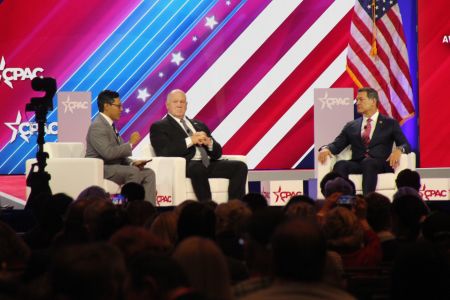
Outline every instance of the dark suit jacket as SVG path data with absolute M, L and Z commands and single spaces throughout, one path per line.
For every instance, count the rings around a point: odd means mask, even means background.
M 195 147 L 193 146 L 188 148 L 186 145 L 185 138 L 189 136 L 182 127 L 169 114 L 165 118 L 151 125 L 150 130 L 150 138 L 151 144 L 154 149 L 157 156 L 176 157 L 183 157 L 189 162 L 195 154 Z M 220 158 L 222 154 L 222 146 L 213 139 L 213 150 L 209 151 L 207 147 L 204 147 L 212 160 L 216 160 Z M 196 131 L 204 131 L 212 139 L 210 131 L 205 124 L 197 120 L 189 119 Z
M 370 157 L 386 160 L 392 152 L 393 145 L 394 141 L 397 147 L 404 147 L 406 153 L 410 153 L 410 146 L 400 127 L 399 123 L 395 120 L 389 117 L 379 114 L 376 126 L 369 144 L 367 150 Z M 338 154 L 349 145 L 351 145 L 352 155 L 352 160 L 358 161 L 364 159 L 366 150 L 361 137 L 361 129 L 363 118 L 361 117 L 352 121 L 351 121 L 346 124 L 341 132 L 332 143 L 328 145 L 329 150 L 334 154 Z

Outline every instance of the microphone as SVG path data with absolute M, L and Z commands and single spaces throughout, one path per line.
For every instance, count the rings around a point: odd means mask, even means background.
M 366 124 L 363 128 L 364 130 L 367 129 L 367 125 Z

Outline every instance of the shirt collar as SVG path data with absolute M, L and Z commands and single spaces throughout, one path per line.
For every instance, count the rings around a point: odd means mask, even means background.
M 375 124 L 377 121 L 379 115 L 379 111 L 378 110 L 369 118 L 372 120 L 372 124 Z M 364 116 L 363 117 L 363 122 L 364 124 L 367 123 L 368 117 Z
M 100 113 L 106 120 L 111 127 L 113 123 L 113 120 L 105 114 L 101 112 Z
M 169 113 L 167 114 L 179 123 L 181 123 L 181 120 L 184 119 L 182 120 L 188 121 L 185 115 L 183 118 L 182 117 L 181 119 L 172 115 L 172 114 Z

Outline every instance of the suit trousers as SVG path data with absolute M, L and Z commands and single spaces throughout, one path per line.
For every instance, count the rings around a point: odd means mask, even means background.
M 354 160 L 343 160 L 337 161 L 332 170 L 338 173 L 347 178 L 349 174 L 362 174 L 362 184 L 363 194 L 366 195 L 371 192 L 375 191 L 377 183 L 378 173 L 393 172 L 393 169 L 389 166 L 388 162 L 383 159 L 372 158 L 370 157 L 366 157 L 363 159 L 358 161 Z
M 105 165 L 104 168 L 109 168 L 114 172 L 113 176 L 107 179 L 115 182 L 120 185 L 122 185 L 129 182 L 133 182 L 137 183 L 142 184 L 145 190 L 145 200 L 151 202 L 154 206 L 156 202 L 156 180 L 154 171 L 148 168 L 140 169 L 138 167 L 125 165 Z
M 208 179 L 211 178 L 225 178 L 229 179 L 228 195 L 229 199 L 241 199 L 245 194 L 245 187 L 248 169 L 246 164 L 240 161 L 230 160 L 211 160 L 209 166 L 205 167 L 201 161 L 193 160 L 187 162 L 186 172 L 186 176 L 190 178 L 196 196 L 199 201 L 204 201 L 213 200 Z

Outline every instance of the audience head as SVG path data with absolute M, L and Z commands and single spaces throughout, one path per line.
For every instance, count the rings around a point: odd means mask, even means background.
M 421 185 L 420 180 L 420 176 L 418 172 L 408 169 L 404 169 L 398 173 L 396 180 L 396 184 L 397 188 L 406 187 L 410 187 L 416 190 L 417 191 L 419 191 Z
M 286 216 L 290 218 L 295 217 L 305 218 L 312 221 L 316 219 L 316 213 L 317 213 L 315 205 L 315 201 L 308 196 L 304 195 L 298 195 L 290 198 L 290 199 L 283 209 Z
M 108 200 L 110 199 L 110 195 L 102 188 L 98 186 L 90 186 L 82 191 L 78 196 L 76 200 L 85 199 L 91 199 L 95 200 L 99 199 L 104 200 Z
M 343 207 L 337 207 L 328 212 L 325 218 L 323 226 L 323 231 L 330 249 L 339 252 L 350 252 L 358 250 L 360 248 L 363 241 L 363 230 L 357 217 L 350 209 Z
M 134 201 L 127 203 L 125 210 L 126 216 L 130 225 L 139 226 L 144 226 L 148 222 L 152 221 L 156 216 L 157 211 L 155 207 L 151 203 L 147 201 L 142 201 Z
M 112 105 L 115 101 L 116 98 L 119 98 L 119 94 L 117 92 L 109 90 L 105 90 L 101 92 L 100 92 L 97 98 L 97 101 L 98 109 L 100 112 L 104 112 L 106 103 L 108 105 Z
M 342 175 L 336 172 L 332 171 L 331 171 L 324 176 L 320 182 L 320 189 L 321 193 L 325 196 L 325 186 L 327 182 L 334 179 L 338 177 L 342 177 Z
M 236 233 L 240 232 L 250 217 L 252 213 L 250 209 L 240 200 L 231 200 L 227 202 L 219 204 L 215 209 L 216 219 L 216 232 L 219 233 L 227 231 L 231 231 Z
M 127 299 L 179 299 L 174 297 L 180 294 L 186 297 L 186 293 L 190 294 L 189 285 L 188 280 L 181 267 L 173 258 L 162 256 L 157 256 L 147 252 L 135 254 L 128 265 L 129 279 L 126 289 Z
M 281 210 L 270 207 L 265 208 L 257 211 L 252 214 L 246 227 L 245 236 L 245 245 L 244 250 L 246 263 L 251 272 L 256 272 L 260 274 L 268 274 L 271 270 L 271 263 L 270 259 L 271 255 L 271 251 L 270 242 L 274 232 L 279 225 L 285 220 L 285 217 Z
M 242 197 L 242 202 L 243 202 L 249 207 L 252 212 L 262 209 L 268 206 L 267 200 L 262 194 L 258 193 L 248 193 Z
M 368 194 L 365 198 L 367 205 L 367 220 L 371 227 L 375 232 L 378 232 L 391 229 L 391 201 L 385 196 L 375 192 L 373 192 Z
M 127 262 L 134 256 L 140 253 L 151 253 L 157 255 L 163 255 L 167 250 L 160 239 L 152 233 L 146 229 L 138 227 L 130 226 L 122 228 L 113 234 L 110 240 L 110 243 L 118 248 Z
M 124 261 L 119 251 L 114 247 L 105 243 L 95 243 L 87 245 L 80 245 L 60 248 L 55 254 L 50 269 L 50 281 L 55 293 L 55 299 L 74 299 L 98 300 L 121 299 L 126 272 Z
M 179 241 L 191 236 L 199 236 L 215 240 L 215 236 L 216 218 L 213 209 L 206 204 L 199 202 L 193 202 L 185 205 L 183 209 L 182 209 L 178 218 L 177 228 L 177 232 Z
M 315 281 L 321 281 L 326 259 L 326 242 L 319 227 L 315 224 L 299 219 L 295 219 L 281 225 L 275 232 L 272 239 L 273 259 L 275 276 L 279 279 L 287 281 L 304 281 L 308 282 Z
M 230 275 L 225 258 L 220 250 L 212 240 L 199 237 L 191 237 L 182 241 L 175 250 L 173 257 L 181 266 L 187 276 L 192 287 L 202 293 L 208 299 L 231 299 Z
M 96 241 L 104 241 L 108 240 L 114 232 L 124 225 L 124 218 L 120 211 L 109 201 L 103 200 L 98 200 L 87 206 L 84 212 L 84 223 L 91 240 Z
M 169 211 L 159 214 L 150 225 L 150 232 L 159 237 L 165 246 L 169 249 L 173 249 L 177 241 L 177 227 L 178 215 L 173 211 Z
M 355 190 L 353 186 L 351 185 L 349 181 L 344 178 L 340 177 L 336 177 L 335 179 L 330 180 L 325 184 L 324 195 L 326 197 L 328 197 L 334 193 L 339 192 L 343 194 L 344 195 L 355 195 Z
M 429 212 L 428 208 L 421 198 L 417 195 L 404 195 L 399 197 L 394 197 L 392 204 L 393 229 L 395 234 L 399 237 L 409 240 L 416 240 L 420 232 L 421 224 L 425 219 Z
M 121 189 L 121 195 L 125 197 L 126 198 L 128 203 L 138 200 L 144 200 L 145 198 L 145 190 L 142 184 L 141 184 L 134 182 L 129 182 L 125 184 L 124 184 Z

